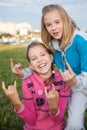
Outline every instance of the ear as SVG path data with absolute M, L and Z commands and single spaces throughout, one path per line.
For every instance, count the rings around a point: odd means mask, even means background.
M 53 62 L 53 55 L 51 53 L 50 56 L 51 62 Z

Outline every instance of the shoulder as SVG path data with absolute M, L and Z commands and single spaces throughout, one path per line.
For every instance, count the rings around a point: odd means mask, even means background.
M 87 34 L 86 33 L 82 31 L 76 30 L 74 33 L 74 35 L 72 39 L 71 45 L 74 46 L 79 49 L 86 48 L 87 48 Z
M 77 29 L 74 33 L 73 39 L 78 40 L 83 40 L 87 41 L 87 33 L 83 31 L 78 30 Z
M 37 73 L 33 71 L 32 75 L 27 77 L 28 78 L 24 79 L 22 83 L 27 84 L 31 83 L 32 81 L 33 83 L 33 84 L 41 82 L 43 82 L 43 78 L 37 74 Z
M 34 77 L 34 72 L 33 74 L 24 79 L 23 78 L 22 84 L 26 84 L 30 82 L 31 82 Z

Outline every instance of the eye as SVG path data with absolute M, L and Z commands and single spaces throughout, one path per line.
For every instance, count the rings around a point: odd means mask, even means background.
M 46 51 L 45 53 L 42 53 L 41 56 L 43 56 L 43 57 L 47 55 Z
M 58 20 L 56 23 L 60 23 Z
M 46 24 L 46 27 L 50 27 L 52 25 L 50 24 Z
M 47 55 L 45 54 L 45 53 L 41 55 L 43 56 Z
M 59 21 L 54 22 L 57 24 L 58 24 L 61 22 Z
M 36 57 L 32 58 L 31 57 L 31 61 L 37 60 L 36 59 Z

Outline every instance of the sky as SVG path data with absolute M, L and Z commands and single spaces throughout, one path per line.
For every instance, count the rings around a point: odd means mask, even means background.
M 33 29 L 40 29 L 41 23 L 41 17 L 42 9 L 45 5 L 52 4 L 60 4 L 75 21 L 80 28 L 80 29 L 85 30 L 87 29 L 87 0 L 0 0 L 0 20 L 2 21 L 9 22 L 13 22 L 20 23 L 25 22 L 31 25 Z

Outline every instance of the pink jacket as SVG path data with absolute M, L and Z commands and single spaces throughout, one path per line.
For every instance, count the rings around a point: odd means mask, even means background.
M 52 116 L 49 112 L 49 107 L 47 102 L 46 99 L 44 90 L 45 86 L 44 82 L 44 78 L 40 77 L 40 76 L 33 72 L 33 74 L 27 78 L 28 79 L 23 80 L 22 87 L 22 96 L 24 105 L 23 106 L 21 110 L 17 112 L 18 116 L 25 122 L 24 129 L 25 130 L 49 130 L 47 129 L 54 130 L 64 130 L 65 123 L 64 120 L 64 115 L 66 108 L 68 100 L 70 97 L 70 88 L 64 83 L 62 78 L 60 74 L 57 72 L 55 72 L 55 78 L 54 83 L 56 90 L 59 94 L 59 98 L 58 107 L 59 108 L 57 114 L 54 116 Z M 51 86 L 48 86 L 48 89 L 51 89 Z

